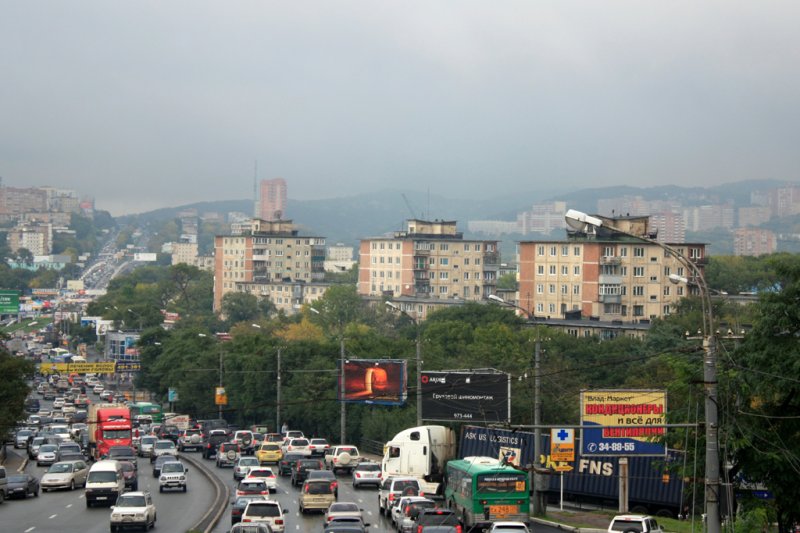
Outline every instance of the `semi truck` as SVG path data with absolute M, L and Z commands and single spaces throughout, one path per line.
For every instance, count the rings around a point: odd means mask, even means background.
M 100 404 L 90 404 L 87 419 L 90 456 L 96 460 L 101 459 L 107 455 L 111 446 L 132 446 L 132 427 L 130 411 L 124 404 L 102 403 Z
M 463 426 L 460 434 L 459 457 L 482 456 L 494 457 L 523 469 L 540 468 L 571 467 L 570 471 L 563 473 L 563 489 L 564 501 L 588 503 L 612 507 L 617 507 L 619 491 L 619 457 L 584 457 L 577 453 L 580 448 L 576 446 L 575 462 L 569 463 L 554 463 L 550 458 L 549 434 L 542 436 L 541 451 L 542 455 L 537 462 L 534 457 L 534 433 L 473 426 Z M 629 508 L 631 512 L 661 516 L 676 517 L 682 508 L 683 479 L 670 467 L 682 463 L 682 457 L 672 451 L 664 457 L 628 457 L 629 479 Z M 554 472 L 545 485 L 550 501 L 558 501 L 562 481 L 561 474 Z
M 456 435 L 452 429 L 437 425 L 413 427 L 402 431 L 393 437 L 384 447 L 384 455 L 382 461 L 382 476 L 397 475 L 416 477 L 420 480 L 420 486 L 426 495 L 441 495 L 446 463 L 456 457 Z

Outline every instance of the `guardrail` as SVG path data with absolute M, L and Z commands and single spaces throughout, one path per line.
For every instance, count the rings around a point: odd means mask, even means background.
M 369 439 L 361 439 L 359 448 L 362 454 L 370 454 L 375 455 L 379 457 L 383 457 L 383 451 L 384 443 L 381 441 L 377 441 Z
M 213 501 L 208 510 L 191 530 L 206 533 L 210 533 L 219 521 L 227 508 L 230 495 L 228 486 L 204 466 L 201 461 L 191 457 L 186 454 L 182 454 L 180 459 L 185 460 L 199 471 L 210 481 L 214 488 L 215 494 Z

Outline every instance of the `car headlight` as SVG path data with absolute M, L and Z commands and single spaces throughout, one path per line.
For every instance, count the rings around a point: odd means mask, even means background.
M 166 481 L 166 477 L 162 476 L 161 476 L 159 480 L 159 481 L 164 482 L 162 481 Z
M 138 519 L 144 519 L 146 515 L 147 514 L 143 512 L 139 512 L 135 514 L 135 517 Z
M 180 481 L 185 481 L 186 479 L 186 477 L 185 476 L 181 476 L 180 479 Z

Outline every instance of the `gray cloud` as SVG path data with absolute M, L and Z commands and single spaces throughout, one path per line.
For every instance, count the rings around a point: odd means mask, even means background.
M 797 180 L 800 4 L 789 2 L 506 1 L 502 2 L 437 1 L 373 2 L 162 1 L 112 2 L 18 2 L 5 7 L 0 23 L 0 172 L 8 186 L 55 185 L 95 195 L 98 207 L 121 213 L 202 200 L 251 197 L 254 159 L 259 161 L 260 177 L 285 177 L 292 199 L 322 198 L 399 185 L 465 198 L 556 182 L 572 186 L 631 184 L 711 185 L 738 179 L 767 178 Z

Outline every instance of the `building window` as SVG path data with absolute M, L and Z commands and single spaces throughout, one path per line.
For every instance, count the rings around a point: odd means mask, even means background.
M 581 249 L 579 246 L 575 246 L 573 249 L 573 255 L 577 257 L 581 255 Z
M 634 267 L 633 269 L 633 273 L 634 277 L 643 277 L 644 275 L 644 267 Z
M 443 251 L 448 251 L 449 249 L 449 244 L 445 243 L 441 243 L 443 244 L 440 244 L 440 250 Z
M 644 294 L 644 287 L 642 286 L 633 286 L 633 293 L 632 291 L 633 296 L 643 296 Z
M 479 258 L 475 258 L 475 266 L 480 265 L 481 261 L 481 259 Z
M 683 296 L 684 294 L 684 287 L 682 286 L 678 286 L 676 291 L 678 296 Z
M 544 256 L 545 254 L 545 247 L 542 245 L 538 245 L 537 248 L 537 255 L 540 256 Z
M 565 295 L 568 294 L 569 290 L 568 289 L 568 285 L 566 284 L 562 284 L 561 289 L 561 294 Z
M 665 296 L 669 296 L 671 291 L 669 290 L 672 289 L 668 286 L 665 286 L 663 291 L 663 295 Z
M 439 293 L 442 294 L 446 294 L 448 291 L 448 287 L 446 286 L 440 286 L 439 289 Z
M 576 284 L 577 285 L 573 285 L 573 295 L 579 295 L 580 293 L 580 285 Z
M 557 247 L 555 246 L 551 246 L 550 249 L 550 256 L 556 256 L 557 254 Z
M 614 248 L 610 246 L 606 246 L 605 248 L 604 246 L 603 256 L 606 257 L 613 257 L 614 255 Z
M 634 305 L 633 308 L 633 316 L 637 317 L 641 317 L 644 316 L 644 306 L 640 305 Z
M 650 281 L 653 282 L 658 282 L 658 280 L 657 276 L 650 276 Z
M 550 265 L 549 268 L 549 274 L 552 275 L 556 275 L 556 265 Z
M 549 284 L 548 290 L 550 294 L 554 294 L 556 293 L 556 289 L 555 284 Z
M 537 284 L 537 294 L 544 294 L 544 285 L 540 283 L 541 284 Z
M 574 267 L 573 265 L 573 275 L 578 276 L 580 276 L 580 267 L 579 265 L 575 265 Z
M 623 276 L 627 276 L 628 269 L 627 266 L 621 266 L 620 269 L 620 275 Z
M 464 245 L 464 251 L 470 251 L 470 244 L 466 243 Z
M 554 314 L 555 314 L 556 308 L 556 304 L 552 303 L 550 303 L 549 306 L 549 313 Z
M 537 303 L 536 310 L 537 312 L 542 313 L 544 312 L 544 304 L 542 303 Z
M 635 247 L 633 248 L 634 252 L 634 257 L 644 257 L 645 253 L 645 249 L 642 247 Z
M 544 275 L 544 265 L 538 265 L 537 268 L 537 274 L 540 275 Z
M 668 305 L 664 305 L 662 311 L 663 315 L 666 316 L 670 315 L 670 306 Z
M 564 256 L 568 256 L 569 250 L 569 246 L 567 245 L 562 245 L 561 250 L 561 255 Z
M 449 275 L 449 273 L 447 272 L 440 272 L 439 275 L 439 279 L 442 280 L 447 280 Z
M 447 266 L 449 263 L 449 258 L 443 257 L 441 258 L 440 259 L 439 264 L 443 266 Z
M 470 278 L 470 273 L 468 272 L 464 272 L 463 274 L 465 282 L 466 280 L 467 282 Z
M 664 269 L 664 275 L 665 277 L 669 277 L 670 273 L 670 268 L 669 266 L 665 266 Z
M 568 265 L 562 265 L 561 272 L 562 275 L 567 276 L 569 273 L 569 269 Z

